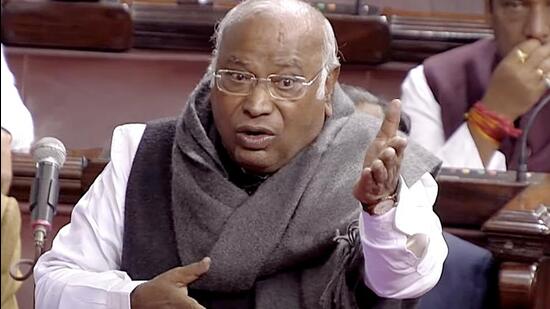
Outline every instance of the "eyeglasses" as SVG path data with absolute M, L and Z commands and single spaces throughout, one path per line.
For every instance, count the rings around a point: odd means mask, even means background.
M 249 95 L 256 85 L 260 82 L 266 82 L 269 93 L 273 98 L 287 100 L 298 100 L 304 96 L 308 87 L 312 85 L 318 77 L 323 69 L 323 67 L 311 80 L 307 81 L 305 77 L 301 76 L 285 75 L 272 74 L 265 78 L 258 78 L 252 73 L 234 70 L 222 69 L 217 70 L 214 75 L 216 79 L 216 86 L 221 91 L 231 95 L 242 96 Z

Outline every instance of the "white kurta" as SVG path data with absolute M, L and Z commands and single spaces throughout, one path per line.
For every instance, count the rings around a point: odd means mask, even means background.
M 464 168 L 483 169 L 484 167 L 471 134 L 465 121 L 446 141 L 445 139 L 440 106 L 436 100 L 427 82 L 424 72 L 424 68 L 421 64 L 410 71 L 402 85 L 402 105 L 403 111 L 409 115 L 411 119 L 411 125 L 410 138 L 439 157 L 443 162 L 444 167 Z M 506 170 L 506 161 L 503 153 L 496 151 L 486 169 L 501 170 Z

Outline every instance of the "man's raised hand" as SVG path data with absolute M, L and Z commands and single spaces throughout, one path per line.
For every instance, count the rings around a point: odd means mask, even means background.
M 397 131 L 400 119 L 401 105 L 399 100 L 393 100 L 388 106 L 380 129 L 376 137 L 373 142 L 367 150 L 364 160 L 362 173 L 355 185 L 353 192 L 354 196 L 361 202 L 368 205 L 371 205 L 392 194 L 396 191 L 400 175 L 400 168 L 404 153 L 407 143 L 406 139 L 397 135 Z
M 542 44 L 539 40 L 531 39 L 521 43 L 512 50 L 499 64 L 494 71 L 482 101 L 488 109 L 508 118 L 512 122 L 527 112 L 536 104 L 548 89 L 544 77 L 550 73 L 550 43 Z

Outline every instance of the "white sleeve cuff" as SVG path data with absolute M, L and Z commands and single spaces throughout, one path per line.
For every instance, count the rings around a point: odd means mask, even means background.
M 107 307 L 110 308 L 131 309 L 131 304 L 130 295 L 133 290 L 139 285 L 147 281 L 124 281 L 112 287 L 108 294 Z
M 365 275 L 364 282 L 373 292 L 382 297 L 402 299 L 417 297 L 425 293 L 437 283 L 441 274 L 442 266 L 447 254 L 447 248 L 442 235 L 441 226 L 438 218 L 431 208 L 437 195 L 437 185 L 431 174 L 427 173 L 409 189 L 406 185 L 401 185 L 399 205 L 385 214 L 378 216 L 371 216 L 363 212 L 360 217 L 360 234 L 363 252 L 365 259 Z M 416 234 L 424 234 L 426 241 L 421 251 L 424 253 L 418 256 L 407 248 L 407 239 Z

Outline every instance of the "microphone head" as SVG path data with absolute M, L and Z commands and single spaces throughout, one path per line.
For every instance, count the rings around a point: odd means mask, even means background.
M 48 161 L 56 164 L 62 167 L 65 161 L 66 157 L 66 151 L 65 147 L 62 142 L 55 138 L 51 137 L 44 137 L 32 145 L 31 149 L 31 153 L 35 162 L 39 162 Z

